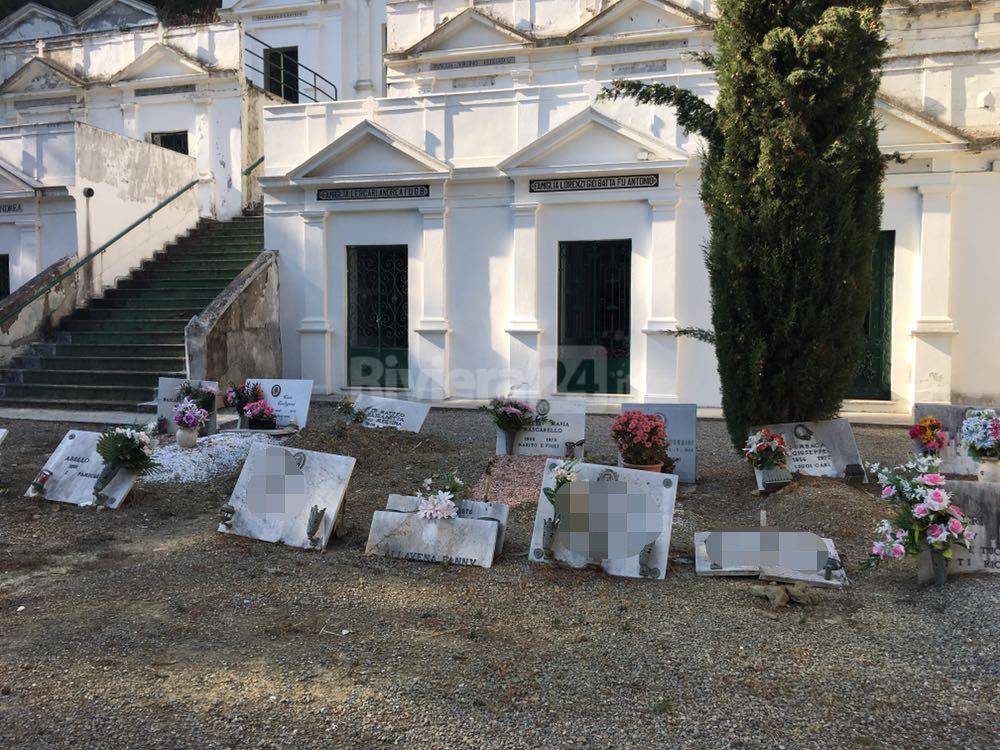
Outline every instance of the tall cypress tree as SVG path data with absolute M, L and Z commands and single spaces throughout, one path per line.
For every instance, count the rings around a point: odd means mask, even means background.
M 715 71 L 720 92 L 715 108 L 684 88 L 619 80 L 605 95 L 676 107 L 680 127 L 703 136 L 708 144 L 702 167 L 701 195 L 712 229 L 705 253 L 712 291 L 713 332 L 685 331 L 715 342 L 727 426 L 734 446 L 741 447 L 752 424 L 829 418 L 837 412 L 858 366 L 862 344 L 862 327 L 871 292 L 871 263 L 880 227 L 884 165 L 874 110 L 881 58 L 886 46 L 880 19 L 883 0 L 719 0 L 720 17 L 715 26 L 716 52 L 700 59 Z

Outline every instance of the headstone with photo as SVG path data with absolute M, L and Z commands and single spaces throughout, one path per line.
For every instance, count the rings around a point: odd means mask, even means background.
M 300 429 L 306 426 L 313 388 L 313 380 L 266 379 L 260 380 L 249 378 L 246 383 L 259 383 L 264 393 L 265 401 L 275 410 L 276 425 L 279 429 L 295 425 Z
M 1000 484 L 974 481 L 947 481 L 946 488 L 953 496 L 953 501 L 971 521 L 975 536 L 970 550 L 959 544 L 952 545 L 953 557 L 947 561 L 948 576 L 979 572 L 1000 574 Z M 930 553 L 925 552 L 918 557 L 918 582 L 926 583 L 934 579 Z
M 393 427 L 402 431 L 419 432 L 430 410 L 430 405 L 412 401 L 383 398 L 362 393 L 354 402 L 354 409 L 363 410 L 365 415 L 363 426 L 370 428 L 378 428 Z
M 622 404 L 620 414 L 629 411 L 638 411 L 645 414 L 655 414 L 661 416 L 664 420 L 667 436 L 671 444 L 667 454 L 677 461 L 674 471 L 682 484 L 694 484 L 697 478 L 697 457 L 696 444 L 697 422 L 697 405 L 684 403 L 642 403 L 640 404 Z
M 183 397 L 179 395 L 178 390 L 183 383 L 190 382 L 194 387 L 211 389 L 219 394 L 219 384 L 213 381 L 191 380 L 183 378 L 159 377 L 156 400 L 157 410 L 157 421 L 164 420 L 168 434 L 176 434 L 177 427 L 173 420 L 174 409 Z M 199 433 L 203 435 L 216 434 L 218 427 L 217 415 L 218 407 L 217 403 L 215 408 L 211 410 L 208 423 Z
M 504 503 L 497 503 L 466 499 L 456 501 L 457 510 L 459 518 L 484 519 L 497 523 L 497 535 L 495 553 L 497 557 L 502 551 L 509 514 L 509 506 Z M 395 494 L 391 494 L 388 499 L 386 510 L 391 511 L 409 513 L 417 512 L 419 506 L 420 498 L 416 496 L 406 496 Z
M 324 550 L 343 510 L 347 488 L 355 463 L 354 457 L 288 448 L 271 444 L 253 443 L 229 501 L 222 509 L 223 519 L 217 531 L 308 549 Z
M 517 433 L 512 454 L 523 455 L 582 458 L 584 454 L 584 444 L 586 428 L 585 400 L 570 398 L 548 399 L 527 400 L 536 414 L 546 418 L 545 422 L 524 429 Z M 496 445 L 496 454 L 501 455 L 507 453 L 505 435 L 497 428 Z
M 596 564 L 610 575 L 638 578 L 664 579 L 666 571 L 678 481 L 675 475 L 650 472 L 595 464 L 577 463 L 573 469 L 577 480 L 563 485 L 551 502 L 544 491 L 557 487 L 555 471 L 563 466 L 562 460 L 546 461 L 531 540 L 529 560 L 541 563 L 557 561 L 578 569 Z
M 32 484 L 26 491 L 25 496 L 82 506 L 96 505 L 95 488 L 105 466 L 104 462 L 97 450 L 100 433 L 70 429 L 50 456 Z M 120 469 L 101 491 L 102 496 L 108 499 L 103 504 L 108 508 L 117 509 L 136 483 L 137 476 Z
M 836 419 L 828 421 L 787 423 L 765 426 L 773 432 L 779 433 L 784 437 L 789 455 L 788 470 L 810 476 L 850 478 L 866 481 L 863 464 L 850 423 L 845 419 Z M 753 427 L 754 432 L 761 428 Z
M 946 444 L 939 452 L 942 473 L 954 476 L 975 476 L 979 468 L 978 463 L 968 455 L 967 449 L 961 438 L 961 426 L 968 412 L 995 407 L 926 403 L 915 403 L 914 408 L 914 423 L 926 417 L 933 417 L 940 421 L 947 438 Z M 915 445 L 915 450 L 920 451 L 919 445 Z
M 848 582 L 832 540 L 809 532 L 787 531 L 771 528 L 728 529 L 695 533 L 695 574 L 707 576 L 751 576 L 773 581 L 796 583 L 801 582 L 820 587 L 841 587 Z

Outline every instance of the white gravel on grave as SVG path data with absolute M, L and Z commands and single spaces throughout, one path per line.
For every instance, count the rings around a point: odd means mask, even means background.
M 248 432 L 223 432 L 199 438 L 197 446 L 190 449 L 182 449 L 175 442 L 159 447 L 153 457 L 160 467 L 142 479 L 144 483 L 154 484 L 177 483 L 199 483 L 231 472 L 243 465 L 252 444 L 260 442 L 276 444 L 281 440 L 268 435 Z

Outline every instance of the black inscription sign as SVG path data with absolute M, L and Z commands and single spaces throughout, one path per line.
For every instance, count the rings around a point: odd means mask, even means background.
M 432 63 L 429 68 L 433 71 L 463 69 L 478 67 L 484 67 L 504 65 L 512 65 L 515 61 L 514 56 L 497 57 L 478 59 Z
M 653 188 L 658 187 L 659 179 L 657 174 L 646 174 L 642 175 L 606 176 L 552 179 L 538 179 L 529 181 L 529 192 L 534 193 L 603 190 Z
M 22 212 L 23 208 L 21 203 L 10 203 L 8 204 L 0 204 L 0 213 L 18 213 Z
M 430 193 L 429 185 L 425 184 L 417 185 L 385 186 L 358 187 L 323 189 L 317 190 L 317 201 L 362 200 L 400 199 L 415 198 L 424 198 L 429 197 Z

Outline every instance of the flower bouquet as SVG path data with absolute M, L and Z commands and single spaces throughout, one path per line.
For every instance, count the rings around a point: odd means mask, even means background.
M 196 446 L 199 432 L 208 422 L 210 413 L 189 397 L 185 397 L 174 409 L 173 421 L 177 428 L 176 439 L 177 445 L 182 448 L 192 448 Z
M 969 522 L 960 508 L 951 501 L 951 494 L 944 489 L 946 478 L 939 472 L 940 462 L 935 456 L 919 456 L 905 464 L 889 469 L 873 463 L 870 467 L 881 487 L 881 498 L 893 505 L 892 519 L 883 520 L 876 528 L 877 537 L 872 546 L 869 563 L 874 566 L 887 559 L 900 559 L 906 556 L 930 552 L 936 584 L 944 584 L 947 574 L 947 560 L 953 557 L 953 546 L 959 544 L 970 550 L 974 535 Z
M 764 471 L 778 469 L 788 470 L 788 452 L 785 440 L 781 434 L 772 432 L 767 428 L 763 428 L 749 436 L 743 449 L 743 455 L 754 470 L 759 490 L 764 491 Z
M 253 382 L 247 382 L 239 384 L 232 384 L 227 391 L 225 398 L 225 403 L 227 407 L 235 407 L 239 418 L 239 426 L 242 430 L 246 428 L 246 420 L 245 409 L 248 404 L 264 400 L 265 396 L 262 388 L 259 383 Z
M 143 476 L 158 467 L 152 457 L 156 446 L 152 433 L 156 426 L 150 425 L 143 429 L 124 427 L 110 428 L 102 433 L 98 440 L 96 449 L 103 461 L 103 468 L 96 481 L 93 492 L 98 505 L 109 504 L 113 499 L 102 492 L 119 471 L 125 471 L 136 476 Z
M 242 411 L 247 420 L 249 429 L 254 430 L 271 430 L 276 429 L 276 418 L 274 410 L 264 399 L 261 399 L 247 404 Z
M 947 433 L 943 432 L 943 424 L 933 416 L 921 418 L 918 423 L 910 427 L 909 436 L 916 441 L 921 453 L 928 455 L 937 455 L 942 448 L 947 444 Z
M 979 481 L 1000 482 L 1000 417 L 994 409 L 971 410 L 961 425 L 961 438 L 967 449 L 969 456 L 979 464 Z
M 480 407 L 490 415 L 495 425 L 505 436 L 506 454 L 513 454 L 517 433 L 529 426 L 545 423 L 547 419 L 543 416 L 537 414 L 529 404 L 520 400 L 502 397 L 492 398 L 488 405 Z
M 623 467 L 658 472 L 666 468 L 668 472 L 673 472 L 676 462 L 666 454 L 670 443 L 667 438 L 664 421 L 660 415 L 648 414 L 638 411 L 626 411 L 614 419 L 611 428 L 611 434 L 621 456 Z
M 177 395 L 184 399 L 189 399 L 195 403 L 198 407 L 210 414 L 215 411 L 218 394 L 216 390 L 210 387 L 203 385 L 196 385 L 189 381 L 184 381 L 178 388 Z

